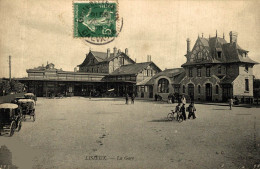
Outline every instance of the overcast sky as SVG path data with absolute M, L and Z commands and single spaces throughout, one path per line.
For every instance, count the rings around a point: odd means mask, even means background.
M 260 50 L 259 46 L 260 38 L 260 1 L 172 1 L 168 0 L 160 1 L 153 0 L 119 1 L 119 16 L 124 18 L 124 23 L 122 31 L 116 39 L 111 43 L 106 45 L 100 46 L 86 44 L 80 39 L 73 39 L 73 17 L 72 0 L 0 0 L 0 18 L 1 22 L 0 31 L 0 77 L 8 77 L 8 56 L 12 55 L 12 75 L 15 77 L 22 77 L 27 76 L 26 69 L 33 68 L 51 62 L 55 64 L 56 68 L 61 68 L 68 71 L 73 71 L 74 67 L 82 63 L 90 48 L 95 51 L 101 51 L 106 52 L 106 49 L 116 47 L 122 50 L 128 47 L 130 57 L 138 62 L 146 61 L 147 55 L 151 55 L 154 62 L 162 69 L 180 67 L 186 60 L 185 56 L 186 50 L 186 39 L 190 37 L 192 47 L 199 34 L 204 34 L 204 37 L 215 36 L 217 30 L 220 37 L 225 33 L 226 40 L 229 41 L 229 32 L 234 31 L 238 32 L 238 44 L 243 48 L 249 51 L 249 57 L 260 63 Z M 254 66 L 254 73 L 260 79 L 260 66 Z

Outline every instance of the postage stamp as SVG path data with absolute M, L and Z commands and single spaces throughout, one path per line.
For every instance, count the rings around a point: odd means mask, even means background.
M 74 38 L 83 38 L 90 43 L 99 45 L 108 43 L 114 40 L 115 37 L 117 37 L 122 27 L 122 20 L 119 19 L 118 7 L 118 1 L 109 1 L 74 1 L 73 4 L 74 16 L 73 20 L 74 28 Z

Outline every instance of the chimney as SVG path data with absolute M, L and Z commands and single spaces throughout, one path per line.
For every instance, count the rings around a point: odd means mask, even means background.
M 236 43 L 237 42 L 237 38 L 238 34 L 237 32 L 232 31 L 229 33 L 230 37 L 230 43 L 234 43 L 235 42 Z
M 188 37 L 187 42 L 187 55 L 190 51 L 190 39 Z
M 47 60 L 47 64 L 48 66 L 48 62 Z
M 128 48 L 125 48 L 125 54 L 128 55 Z
M 74 70 L 74 72 L 77 72 L 77 67 L 75 67 Z
M 108 48 L 107 51 L 107 58 L 111 57 L 110 56 L 110 48 Z
M 117 48 L 116 47 L 112 48 L 114 49 L 114 58 L 116 56 L 117 52 Z
M 150 56 L 150 60 L 149 58 L 150 62 L 152 61 L 151 58 L 151 54 Z
M 147 55 L 147 62 L 149 62 L 149 55 Z
M 122 50 L 118 49 L 118 53 L 121 53 L 121 51 Z

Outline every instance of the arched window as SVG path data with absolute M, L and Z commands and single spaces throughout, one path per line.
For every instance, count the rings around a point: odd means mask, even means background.
M 216 85 L 216 94 L 219 94 L 219 87 L 220 86 Z
M 167 79 L 163 78 L 159 80 L 158 83 L 158 92 L 161 93 L 168 93 L 169 91 L 169 81 Z
M 185 93 L 185 85 L 183 85 L 183 93 Z
M 202 86 L 198 85 L 198 92 L 200 95 L 201 91 L 201 87 Z

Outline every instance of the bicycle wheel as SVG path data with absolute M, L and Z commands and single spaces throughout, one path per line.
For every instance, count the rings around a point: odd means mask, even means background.
M 172 121 L 174 118 L 173 114 L 171 113 L 170 112 L 167 116 L 167 119 L 170 121 Z

